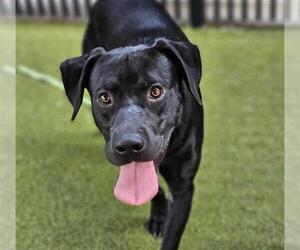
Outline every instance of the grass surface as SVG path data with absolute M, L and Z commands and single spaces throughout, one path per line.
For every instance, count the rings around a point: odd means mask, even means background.
M 196 179 L 196 191 L 190 220 L 181 243 L 181 250 L 217 249 L 239 250 L 248 249 L 283 249 L 283 32 L 279 30 L 257 30 L 205 28 L 201 30 L 185 29 L 187 34 L 193 42 L 200 46 L 203 60 L 204 76 L 201 86 L 205 107 L 205 141 L 201 168 Z M 75 122 L 70 124 L 71 106 L 62 92 L 18 74 L 17 79 L 17 249 L 43 250 L 106 249 L 122 249 L 126 250 L 141 249 L 159 249 L 160 241 L 153 239 L 142 227 L 148 216 L 149 205 L 138 208 L 133 208 L 123 205 L 114 199 L 112 191 L 119 171 L 107 162 L 103 151 L 104 141 L 95 128 L 89 109 L 82 108 Z M 84 29 L 83 25 L 55 24 L 17 23 L 17 63 L 22 63 L 58 78 L 58 65 L 63 60 L 80 54 L 81 39 Z

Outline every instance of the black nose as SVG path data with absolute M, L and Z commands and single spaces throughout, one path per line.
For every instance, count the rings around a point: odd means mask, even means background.
M 145 145 L 144 139 L 138 134 L 132 134 L 130 135 L 124 135 L 120 137 L 120 138 L 116 140 L 114 148 L 117 153 L 124 156 L 125 155 L 133 155 L 142 153 L 144 149 Z

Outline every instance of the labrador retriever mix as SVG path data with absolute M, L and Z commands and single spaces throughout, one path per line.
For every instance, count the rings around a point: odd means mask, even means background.
M 162 250 L 177 249 L 190 213 L 194 187 L 193 182 L 200 163 L 203 134 L 203 108 L 199 86 L 201 75 L 201 61 L 198 48 L 192 44 L 166 11 L 161 4 L 153 0 L 98 0 L 92 8 L 83 43 L 83 55 L 64 61 L 60 66 L 62 78 L 66 94 L 74 109 L 72 119 L 73 121 L 82 103 L 84 89 L 87 89 L 91 97 L 92 111 L 95 123 L 104 136 L 106 143 L 105 149 L 108 160 L 113 164 L 120 167 L 120 172 L 114 193 L 119 200 L 130 205 L 141 205 L 151 200 L 150 218 L 146 225 L 149 232 L 156 237 L 163 237 Z M 158 173 L 162 175 L 169 187 L 172 198 L 167 199 L 163 190 L 158 184 Z

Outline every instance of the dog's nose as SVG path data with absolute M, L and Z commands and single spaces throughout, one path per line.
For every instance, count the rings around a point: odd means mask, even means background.
M 115 146 L 114 148 L 117 153 L 121 155 L 130 155 L 139 154 L 143 152 L 145 145 L 144 139 L 138 134 L 133 134 L 131 135 L 125 135 L 116 141 Z

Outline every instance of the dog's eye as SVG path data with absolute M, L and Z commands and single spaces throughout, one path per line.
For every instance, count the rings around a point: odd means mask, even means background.
M 163 93 L 164 92 L 162 88 L 163 87 L 157 86 L 152 86 L 150 91 L 150 95 L 152 99 L 156 99 L 160 97 Z
M 108 105 L 112 103 L 112 99 L 110 95 L 106 92 L 104 92 L 99 95 L 98 100 L 101 104 L 106 105 Z

